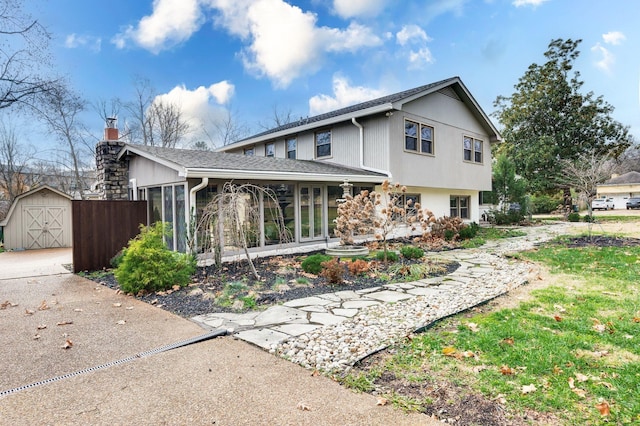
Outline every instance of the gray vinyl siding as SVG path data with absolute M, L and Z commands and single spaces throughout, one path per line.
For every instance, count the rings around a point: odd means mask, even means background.
M 136 187 L 159 186 L 165 184 L 180 182 L 186 180 L 182 177 L 178 176 L 178 172 L 161 164 L 139 156 L 135 156 L 131 158 L 129 166 L 129 179 L 136 179 Z
M 365 120 L 359 120 L 359 122 L 364 128 L 364 166 L 385 171 L 389 169 L 389 145 L 388 141 L 390 136 L 390 117 L 383 115 Z
M 406 185 L 436 188 L 462 189 L 479 191 L 491 189 L 491 164 L 489 136 L 479 122 L 471 113 L 464 103 L 439 93 L 435 93 L 403 106 L 403 111 L 394 114 L 391 121 L 390 148 L 391 171 L 394 180 Z M 434 127 L 434 155 L 429 155 L 404 151 L 404 118 Z M 465 135 L 483 140 L 483 164 L 476 164 L 463 161 L 463 147 L 462 142 Z

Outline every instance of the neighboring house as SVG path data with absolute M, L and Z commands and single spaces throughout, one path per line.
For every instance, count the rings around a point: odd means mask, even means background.
M 615 206 L 614 209 L 625 209 L 627 200 L 632 197 L 640 197 L 640 172 L 632 171 L 621 175 L 612 175 L 612 178 L 604 183 L 597 186 L 597 198 L 607 197 L 613 198 Z
M 272 188 L 275 192 L 286 223 L 297 244 L 332 239 L 338 199 L 344 193 L 340 185 L 348 181 L 354 194 L 363 189 L 376 189 L 385 179 L 407 186 L 406 197 L 433 211 L 436 216 L 457 216 L 469 221 L 480 221 L 479 192 L 491 190 L 491 144 L 501 140 L 499 133 L 459 78 L 455 77 L 282 126 L 224 147 L 215 152 L 197 151 L 130 145 L 115 141 L 117 134 L 106 135 L 97 150 L 98 180 L 114 180 L 129 186 L 128 196 L 124 191 L 103 198 L 148 199 L 150 221 L 163 220 L 174 224 L 174 236 L 169 242 L 174 249 L 184 251 L 187 222 L 192 208 L 198 213 L 226 181 L 250 182 Z M 274 221 L 267 213 L 268 207 L 260 204 L 263 222 L 255 225 L 258 237 L 255 245 L 261 247 L 280 243 L 271 233 Z M 119 185 L 104 181 L 98 188 L 99 192 L 108 192 Z
M 68 247 L 72 246 L 71 197 L 47 185 L 43 185 L 20 195 L 13 202 L 6 217 L 0 223 L 3 230 L 4 248 L 8 250 L 21 249 L 34 249 Z

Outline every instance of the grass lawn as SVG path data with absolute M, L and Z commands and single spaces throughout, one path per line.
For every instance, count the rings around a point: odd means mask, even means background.
M 549 266 L 552 273 L 561 274 L 554 286 L 531 292 L 530 298 L 516 307 L 478 314 L 459 315 L 441 322 L 427 332 L 413 337 L 390 351 L 393 355 L 386 360 L 384 366 L 369 371 L 364 375 L 350 377 L 344 382 L 366 391 L 384 371 L 391 371 L 397 376 L 414 383 L 432 383 L 435 377 L 449 381 L 500 403 L 510 413 L 523 413 L 530 410 L 550 414 L 562 424 L 640 424 L 640 292 L 640 247 L 597 247 L 569 248 L 560 241 L 519 256 Z M 430 402 L 401 397 L 400 406 L 416 409 Z M 395 394 L 392 401 L 400 399 Z

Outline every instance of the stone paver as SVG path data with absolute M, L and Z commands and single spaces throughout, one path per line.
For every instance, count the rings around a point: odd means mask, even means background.
M 264 311 L 239 314 L 225 313 L 212 313 L 191 318 L 206 328 L 231 328 L 236 338 L 244 340 L 274 353 L 285 355 L 289 359 L 306 367 L 330 370 L 346 368 L 366 354 L 389 344 L 395 339 L 442 317 L 463 311 L 498 296 L 525 282 L 529 266 L 509 259 L 503 255 L 534 247 L 535 243 L 550 239 L 562 232 L 559 228 L 546 227 L 529 230 L 531 235 L 491 242 L 480 249 L 457 250 L 432 254 L 431 257 L 455 261 L 461 265 L 456 271 L 446 276 L 430 278 L 408 283 L 397 283 L 356 291 L 346 290 L 288 301 L 282 305 L 273 306 Z

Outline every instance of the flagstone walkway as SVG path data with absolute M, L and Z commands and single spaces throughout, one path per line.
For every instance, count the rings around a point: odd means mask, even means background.
M 244 313 L 211 313 L 197 316 L 191 319 L 207 329 L 225 329 L 239 339 L 249 342 L 273 353 L 281 355 L 308 368 L 323 370 L 343 370 L 367 355 L 383 348 L 412 332 L 422 328 L 441 318 L 458 313 L 492 299 L 526 283 L 536 271 L 530 263 L 509 259 L 505 254 L 532 248 L 535 244 L 550 239 L 564 231 L 563 224 L 525 229 L 527 236 L 492 241 L 480 248 L 426 254 L 430 257 L 456 261 L 461 266 L 449 275 L 406 283 L 396 283 L 355 291 L 340 291 L 294 300 L 260 311 Z

